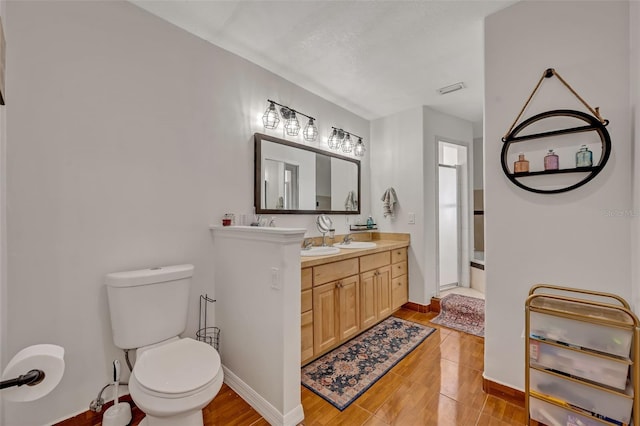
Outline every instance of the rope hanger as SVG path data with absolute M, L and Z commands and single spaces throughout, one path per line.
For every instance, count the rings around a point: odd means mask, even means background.
M 537 84 L 509 129 L 502 139 L 505 142 L 526 109 L 535 94 L 541 85 L 545 78 L 550 78 L 555 75 L 565 86 L 602 124 L 606 126 L 609 123 L 608 120 L 602 118 L 599 111 L 599 107 L 592 108 L 559 74 L 559 73 L 552 68 L 549 68 L 544 71 Z

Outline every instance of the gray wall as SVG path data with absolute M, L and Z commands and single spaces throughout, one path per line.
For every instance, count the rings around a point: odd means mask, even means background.
M 194 335 L 198 325 L 198 294 L 214 295 L 213 245 L 208 225 L 220 223 L 223 213 L 249 214 L 253 205 L 253 132 L 263 132 L 260 118 L 270 98 L 315 116 L 321 132 L 318 146 L 325 142 L 330 125 L 340 126 L 368 138 L 370 123 L 310 93 L 257 66 L 182 31 L 127 2 L 30 1 L 7 3 L 8 74 L 7 137 L 8 302 L 5 343 L 2 347 L 4 362 L 24 347 L 38 343 L 54 343 L 66 348 L 66 371 L 59 388 L 41 400 L 26 404 L 7 404 L 2 423 L 14 426 L 48 424 L 86 410 L 100 388 L 108 381 L 110 362 L 117 357 L 124 363 L 122 352 L 113 346 L 103 277 L 106 273 L 168 264 L 193 263 L 195 268 L 187 335 Z M 277 217 L 278 226 L 314 228 L 312 216 Z M 335 221 L 337 233 L 345 231 L 344 218 Z M 363 187 L 363 203 L 368 207 L 368 182 Z M 364 176 L 368 176 L 368 157 L 363 160 Z M 282 136 L 281 129 L 271 134 Z

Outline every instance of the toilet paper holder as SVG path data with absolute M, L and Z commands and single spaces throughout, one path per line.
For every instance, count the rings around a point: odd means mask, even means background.
M 44 380 L 45 376 L 44 371 L 37 369 L 32 369 L 25 374 L 17 377 L 17 378 L 0 381 L 0 389 L 3 389 L 16 386 L 24 386 L 22 385 L 34 386 L 40 383 Z

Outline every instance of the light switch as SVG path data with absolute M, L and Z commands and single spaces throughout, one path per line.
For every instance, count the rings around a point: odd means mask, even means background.
M 273 267 L 271 269 L 271 288 L 277 290 L 281 289 L 280 288 L 280 283 L 279 268 Z
M 409 212 L 408 215 L 408 224 L 415 224 L 416 222 L 416 217 L 415 213 L 411 212 Z

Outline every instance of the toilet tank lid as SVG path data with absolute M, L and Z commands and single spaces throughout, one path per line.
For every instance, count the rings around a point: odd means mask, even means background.
M 181 265 L 157 267 L 147 269 L 113 273 L 107 274 L 105 280 L 106 285 L 112 287 L 130 287 L 162 282 L 182 279 L 191 277 L 193 274 L 194 266 L 190 264 Z

